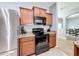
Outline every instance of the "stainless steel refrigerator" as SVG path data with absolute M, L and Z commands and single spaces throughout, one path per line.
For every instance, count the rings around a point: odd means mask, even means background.
M 0 9 L 0 56 L 16 56 L 17 55 L 18 43 L 17 41 L 18 37 L 17 33 L 18 25 L 18 19 L 19 19 L 17 11 L 9 9 L 1 8 Z

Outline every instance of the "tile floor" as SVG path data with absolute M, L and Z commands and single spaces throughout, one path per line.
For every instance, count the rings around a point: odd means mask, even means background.
M 51 48 L 50 50 L 41 54 L 37 55 L 38 56 L 68 56 L 68 55 L 59 49 L 57 48 Z M 31 56 L 36 56 L 34 55 L 33 55 Z

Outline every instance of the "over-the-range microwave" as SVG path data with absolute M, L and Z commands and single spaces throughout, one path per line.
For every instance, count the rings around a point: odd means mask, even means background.
M 46 17 L 34 16 L 34 24 L 37 25 L 46 25 Z

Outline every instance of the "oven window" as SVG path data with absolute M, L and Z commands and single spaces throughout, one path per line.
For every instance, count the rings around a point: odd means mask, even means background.
M 47 45 L 48 43 L 48 41 L 49 37 L 45 35 L 41 35 L 43 36 L 36 36 L 36 44 L 39 48 L 39 46 Z

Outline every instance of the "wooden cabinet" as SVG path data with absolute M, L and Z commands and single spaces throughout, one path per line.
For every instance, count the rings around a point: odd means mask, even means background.
M 46 25 L 52 25 L 53 17 L 52 19 L 52 14 L 50 13 L 46 13 L 46 9 L 41 8 L 37 7 L 33 7 L 33 9 L 29 9 L 21 7 L 20 8 L 20 17 L 21 15 L 20 22 L 22 24 L 33 24 L 33 16 L 35 16 L 46 17 Z
M 20 10 L 21 22 L 21 24 L 32 24 L 33 22 L 33 11 L 31 9 L 23 8 L 21 6 Z
M 79 47 L 78 46 L 74 44 L 74 56 L 79 56 Z
M 37 7 L 33 7 L 33 12 L 34 16 L 37 16 L 46 17 L 46 25 L 52 25 L 52 19 L 53 21 L 52 17 L 52 14 L 50 13 L 46 13 L 46 9 L 41 8 Z
M 51 33 L 50 36 L 49 40 L 49 44 L 50 48 L 55 47 L 56 43 L 56 33 Z
M 34 16 L 38 16 L 45 17 L 46 13 L 46 9 L 41 8 L 37 7 L 33 7 L 33 12 Z
M 50 13 L 46 13 L 46 24 L 48 25 L 52 25 L 52 19 L 53 21 L 52 14 Z
M 20 56 L 25 56 L 30 55 L 35 53 L 35 38 L 31 36 L 32 37 L 28 37 L 20 38 L 20 51 L 19 49 L 20 53 Z

